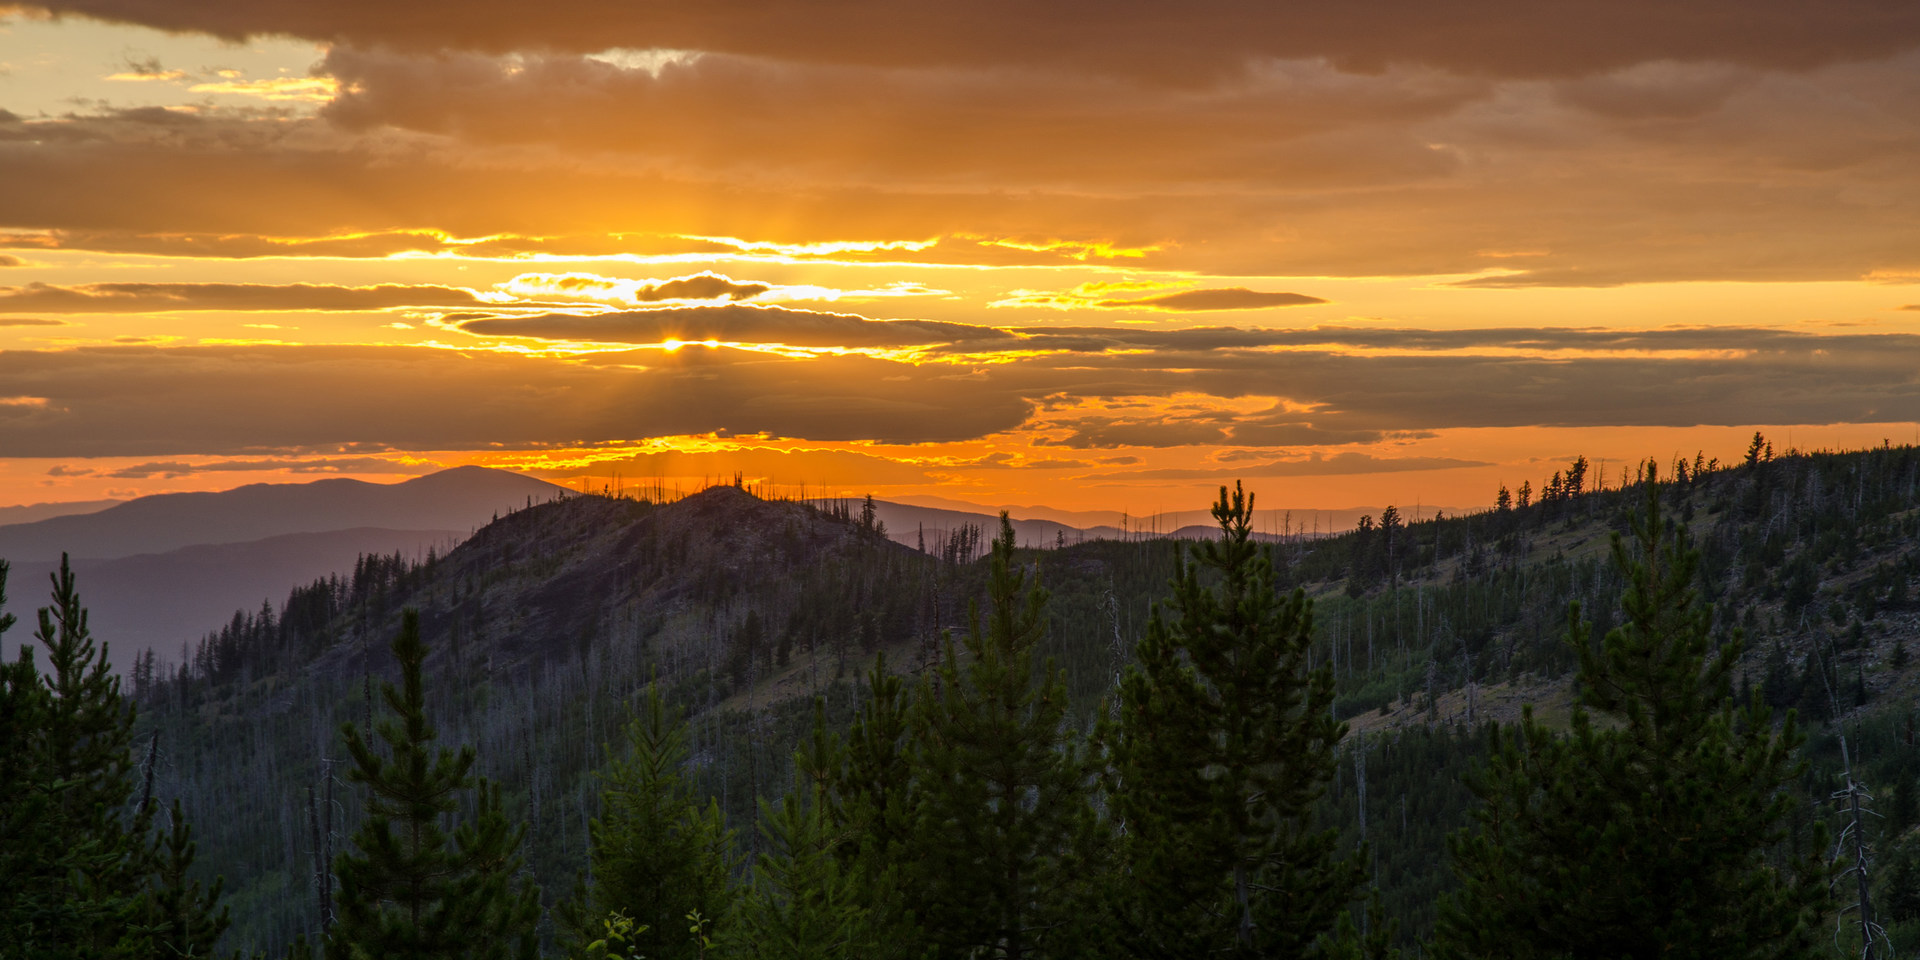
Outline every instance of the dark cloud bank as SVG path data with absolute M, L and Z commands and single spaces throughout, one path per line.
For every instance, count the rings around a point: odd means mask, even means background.
M 905 363 L 854 355 L 795 360 L 729 348 L 635 349 L 564 361 L 488 352 L 406 347 L 239 346 L 117 347 L 0 352 L 0 383 L 15 402 L 0 406 L 0 447 L 19 457 L 236 454 L 359 443 L 423 450 L 606 441 L 709 432 L 903 443 L 972 439 L 1032 423 L 1071 447 L 1209 444 L 1304 446 L 1365 442 L 1452 428 L 1519 426 L 1659 426 L 1920 421 L 1920 337 L 1909 335 L 1805 335 L 1766 330 L 1590 331 L 1134 331 L 1093 329 L 1023 332 L 1015 347 L 1040 342 L 1150 344 L 1147 352 L 1105 353 L 1082 349 L 987 363 Z M 1192 407 L 1151 414 L 1055 414 L 1063 401 L 1176 396 L 1281 398 L 1267 411 L 1241 414 Z M 1552 344 L 1596 353 L 1545 357 L 1427 352 L 1355 355 L 1324 348 L 1244 349 L 1290 338 L 1361 345 Z M 1721 351 L 1647 356 L 1614 350 Z M 890 335 L 903 324 L 866 321 Z

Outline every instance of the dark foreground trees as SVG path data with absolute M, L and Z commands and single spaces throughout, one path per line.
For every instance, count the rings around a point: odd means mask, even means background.
M 724 827 L 717 803 L 700 804 L 682 770 L 689 760 L 687 733 L 677 717 L 670 716 L 657 685 L 649 685 L 641 711 L 630 719 L 624 730 L 625 751 L 610 751 L 609 764 L 602 772 L 602 815 L 590 823 L 592 882 L 564 912 L 577 949 L 606 935 L 605 922 L 617 916 L 632 924 L 626 938 L 633 956 L 670 960 L 702 955 L 701 933 L 689 934 L 689 925 L 722 922 L 732 900 L 733 833 Z
M 778 803 L 760 800 L 760 830 L 766 849 L 756 860 L 735 910 L 725 921 L 722 933 L 725 955 L 770 960 L 811 960 L 834 957 L 882 958 L 894 955 L 906 944 L 888 938 L 889 932 L 875 922 L 875 911 L 870 907 L 872 887 L 859 861 L 843 862 L 837 854 L 843 839 L 829 818 L 823 790 L 803 772 L 797 775 L 794 789 Z
M 1632 544 L 1615 534 L 1613 560 L 1629 582 L 1621 602 L 1625 621 L 1595 646 L 1576 606 L 1569 614 L 1569 639 L 1578 651 L 1580 704 L 1565 735 L 1548 730 L 1528 714 L 1478 777 L 1478 829 L 1458 835 L 1451 844 L 1461 887 L 1441 911 L 1435 954 L 1444 957 L 1677 957 L 1780 958 L 1816 955 L 1822 933 L 1817 924 L 1826 901 L 1826 880 L 1814 854 L 1798 860 L 1780 848 L 1795 801 L 1789 788 L 1806 769 L 1797 752 L 1804 738 L 1791 712 L 1778 730 L 1758 692 L 1743 708 L 1730 696 L 1730 675 L 1743 643 L 1737 634 L 1717 642 L 1710 631 L 1711 615 L 1696 590 L 1698 557 L 1685 532 L 1662 517 L 1657 486 L 1649 479 L 1644 506 L 1634 518 Z
M 186 878 L 194 856 L 190 830 L 177 801 L 163 821 L 149 779 L 137 785 L 133 736 L 136 713 L 108 664 L 106 647 L 93 640 L 71 571 L 64 560 L 53 578 L 52 605 L 39 610 L 35 639 L 47 655 L 49 673 L 39 673 L 32 645 L 23 646 L 16 661 L 0 665 L 0 958 L 149 958 L 208 957 L 227 922 L 217 882 L 208 890 Z M 4 608 L 7 564 L 0 560 L 0 608 Z M 0 635 L 14 625 L 14 616 L 0 612 Z
M 1035 663 L 1045 624 L 1046 590 L 1014 561 L 1014 531 L 1005 514 L 989 560 L 987 609 L 971 609 L 971 628 L 958 649 L 949 641 L 937 670 L 916 691 L 911 721 L 915 775 L 910 833 L 903 850 L 917 878 L 917 914 L 931 944 L 945 956 L 1003 956 L 1009 958 L 1073 955 L 1085 914 L 1079 894 L 1094 869 L 1088 844 L 1093 826 L 1090 765 L 1068 717 L 1065 672 L 1053 662 Z
M 795 760 L 801 781 L 779 810 L 740 922 L 758 929 L 783 930 L 786 938 L 863 944 L 857 955 L 876 958 L 961 957 L 1039 958 L 1087 955 L 1098 921 L 1100 825 L 1092 799 L 1094 772 L 1086 744 L 1069 717 L 1063 670 L 1037 657 L 1046 619 L 1047 592 L 1016 560 L 1013 530 L 1004 516 L 988 565 L 986 603 L 970 609 L 970 630 L 957 644 L 949 637 L 939 662 L 919 684 L 909 686 L 877 658 L 856 720 L 843 738 L 827 734 L 820 723 Z M 797 889 L 793 878 L 811 875 L 823 886 L 809 895 Z
M 392 714 L 374 727 L 382 750 L 350 722 L 341 730 L 355 765 L 348 778 L 367 787 L 366 816 L 352 838 L 354 849 L 336 859 L 338 919 L 328 935 L 328 960 L 430 960 L 434 958 L 533 958 L 537 952 L 538 891 L 530 881 L 516 876 L 523 863 L 518 851 L 526 828 L 508 825 L 496 787 L 484 779 L 478 780 L 473 812 L 448 835 L 443 825 L 461 806 L 464 792 L 476 789 L 471 746 L 457 752 L 433 746 L 437 735 L 426 717 L 421 665 L 425 655 L 416 611 L 408 610 L 392 649 L 403 673 L 401 687 L 383 683 L 383 698 Z
M 1143 957 L 1295 957 L 1307 955 L 1353 898 L 1363 875 L 1357 861 L 1334 856 L 1335 831 L 1312 829 L 1309 810 L 1333 774 L 1334 750 L 1346 728 L 1332 718 L 1333 678 L 1329 669 L 1309 670 L 1312 604 L 1302 593 L 1279 594 L 1271 563 L 1251 536 L 1253 497 L 1223 488 L 1212 512 L 1222 529 L 1222 539 L 1196 544 L 1174 583 L 1170 621 L 1156 610 L 1121 685 L 1118 729 L 1112 733 L 1111 805 L 1126 834 L 1120 846 L 1123 869 L 1112 887 L 1122 950 Z

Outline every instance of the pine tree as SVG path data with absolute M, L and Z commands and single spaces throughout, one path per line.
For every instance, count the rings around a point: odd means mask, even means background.
M 36 639 L 47 652 L 50 673 L 39 673 L 31 647 L 23 647 L 18 660 L 0 667 L 0 958 L 99 957 L 129 958 L 207 956 L 225 925 L 225 910 L 214 915 L 220 884 L 205 892 L 183 880 L 193 852 L 170 842 L 163 857 L 151 833 L 153 804 L 147 796 L 135 805 L 132 746 L 135 712 L 108 663 L 106 646 L 94 640 L 66 557 L 53 577 L 52 605 L 39 609 Z M 4 607 L 7 565 L 0 561 L 0 607 Z M 0 613 L 0 635 L 15 623 L 13 616 Z M 182 839 L 187 825 L 176 812 L 174 831 Z
M 890 672 L 883 653 L 878 655 L 868 677 L 859 713 L 843 737 L 826 730 L 824 703 L 816 700 L 812 735 L 795 754 L 796 773 L 811 785 L 843 876 L 849 878 L 872 933 L 872 942 L 861 955 L 872 960 L 925 956 L 924 937 L 915 915 L 925 897 L 911 864 L 918 782 L 911 730 L 912 705 L 903 679 Z
M 704 809 L 696 803 L 694 790 L 680 772 L 689 759 L 686 729 L 677 719 L 669 719 L 660 690 L 649 684 L 642 712 L 625 724 L 626 753 L 612 755 L 603 772 L 602 816 L 590 822 L 591 886 L 578 893 L 566 919 L 582 942 L 599 937 L 605 919 L 618 912 L 636 925 L 630 941 L 636 954 L 654 960 L 695 957 L 701 952 L 687 931 L 689 913 L 716 920 L 725 916 L 731 904 L 732 832 L 724 827 L 718 805 L 710 800 Z
M 1333 774 L 1336 747 L 1346 728 L 1331 717 L 1333 679 L 1329 668 L 1307 669 L 1312 633 L 1312 603 L 1300 592 L 1278 594 L 1270 561 L 1252 539 L 1253 498 L 1237 487 L 1231 494 L 1223 486 L 1212 513 L 1223 529 L 1221 539 L 1194 545 L 1173 583 L 1172 622 L 1157 608 L 1121 685 L 1118 727 L 1105 730 L 1113 757 L 1108 794 L 1125 832 L 1118 918 L 1123 950 L 1139 957 L 1295 957 L 1305 955 L 1355 896 L 1362 874 L 1356 861 L 1335 857 L 1333 831 L 1310 829 L 1308 811 Z
M 196 857 L 196 844 L 178 798 L 172 802 L 170 822 L 155 869 L 155 884 L 136 913 L 138 935 L 143 944 L 141 955 L 166 958 L 211 957 L 212 946 L 231 923 L 228 908 L 211 909 L 221 899 L 224 881 L 218 877 L 207 890 L 187 876 Z
M 991 607 L 984 619 L 975 604 L 962 655 L 949 638 L 933 680 L 923 683 L 915 699 L 912 727 L 919 770 L 913 831 L 905 852 L 914 873 L 919 915 L 929 940 L 945 956 L 981 955 L 1019 958 L 1070 953 L 1076 888 L 1087 870 L 1085 842 L 1092 820 L 1088 767 L 1067 723 L 1065 673 L 1051 661 L 1035 672 L 1035 650 L 1044 628 L 1047 592 L 1014 564 L 1014 531 L 1003 513 L 1000 536 L 993 542 L 988 588 Z
M 373 732 L 386 750 L 381 751 L 350 721 L 341 730 L 354 764 L 348 779 L 366 786 L 366 815 L 352 838 L 353 849 L 337 857 L 337 921 L 329 932 L 329 960 L 534 957 L 537 946 L 538 891 L 529 880 L 513 881 L 523 862 L 518 852 L 526 827 L 510 827 L 502 810 L 498 790 L 484 778 L 477 781 L 474 814 L 448 835 L 444 826 L 460 808 L 463 794 L 476 787 L 471 771 L 476 755 L 470 746 L 456 751 L 433 746 L 437 736 L 426 715 L 421 666 L 425 656 L 417 611 L 406 610 L 392 650 L 402 672 L 402 685 L 382 684 L 383 701 L 394 715 L 380 720 Z
M 817 703 L 812 745 L 797 758 L 801 769 L 829 788 L 836 826 L 849 833 L 848 852 L 869 857 L 882 865 L 898 860 L 913 830 L 914 780 L 911 703 L 904 680 L 889 671 L 884 654 L 877 654 L 863 695 L 860 713 L 842 741 L 825 734 L 823 707 Z
M 38 759 L 43 783 L 58 784 L 57 841 L 81 852 L 81 866 L 66 878 L 66 896 L 94 916 L 80 931 L 79 951 L 109 952 L 121 937 L 140 890 L 151 847 L 145 835 L 148 820 L 143 810 L 130 825 L 124 811 L 133 790 L 131 745 L 135 709 L 123 700 L 104 648 L 96 646 L 65 556 L 53 579 L 52 605 L 39 609 L 36 638 L 48 653 L 49 672 L 41 678 L 49 695 Z
M 3 952 L 23 958 L 61 956 L 65 945 L 76 942 L 85 926 L 101 921 L 104 911 L 97 905 L 67 898 L 63 883 L 90 859 L 87 850 L 75 848 L 63 835 L 60 801 L 72 785 L 47 778 L 40 762 L 52 704 L 35 665 L 32 646 L 22 646 L 17 660 L 0 666 L 0 938 L 11 942 Z M 0 608 L 0 636 L 13 626 L 17 619 Z M 4 605 L 7 564 L 0 560 L 0 605 Z
M 722 933 L 727 955 L 758 960 L 820 960 L 843 957 L 874 957 L 892 945 L 884 941 L 867 905 L 868 887 L 859 874 L 859 861 L 844 865 L 836 853 L 846 835 L 835 829 L 827 813 L 824 788 L 815 784 L 798 763 L 795 787 L 778 804 L 760 800 L 760 828 L 766 847 L 753 866 L 751 883 Z
M 1802 860 L 1778 849 L 1796 802 L 1789 790 L 1807 768 L 1796 754 L 1804 738 L 1791 711 L 1776 730 L 1768 706 L 1756 695 L 1741 709 L 1731 700 L 1731 675 L 1743 643 L 1738 634 L 1716 645 L 1696 587 L 1698 558 L 1684 531 L 1663 519 L 1650 465 L 1644 508 L 1633 519 L 1634 545 L 1615 534 L 1612 559 L 1628 582 L 1621 603 L 1625 621 L 1595 646 L 1576 606 L 1569 611 L 1569 639 L 1579 655 L 1579 698 L 1568 734 L 1555 734 L 1524 712 L 1522 721 L 1477 776 L 1477 830 L 1458 833 L 1450 844 L 1461 886 L 1441 910 L 1435 954 L 1445 957 L 1798 957 L 1815 955 L 1818 919 L 1826 905 L 1825 878 L 1812 852 Z

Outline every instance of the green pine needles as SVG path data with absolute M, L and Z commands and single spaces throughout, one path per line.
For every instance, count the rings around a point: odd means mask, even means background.
M 1222 529 L 1222 539 L 1192 545 L 1192 562 L 1182 564 L 1166 616 L 1156 609 L 1120 687 L 1118 728 L 1105 731 L 1112 755 L 1109 791 L 1114 815 L 1125 830 L 1120 850 L 1126 873 L 1114 887 L 1122 949 L 1141 957 L 1295 957 L 1307 955 L 1351 902 L 1363 877 L 1357 861 L 1334 856 L 1335 832 L 1311 828 L 1308 811 L 1331 777 L 1344 725 L 1332 719 L 1333 678 L 1328 668 L 1309 669 L 1312 604 L 1300 591 L 1284 596 L 1277 590 L 1271 561 L 1252 537 L 1253 498 L 1237 486 L 1231 493 L 1223 486 L 1212 512 Z
M 939 668 L 919 687 L 911 717 L 917 774 L 912 835 L 905 849 L 918 879 L 918 915 L 931 943 L 945 956 L 987 955 L 1010 958 L 1068 955 L 1077 917 L 1075 890 L 1091 872 L 1085 844 L 1092 831 L 1091 768 L 1068 720 L 1065 672 L 1050 661 L 1036 670 L 1036 648 L 1044 632 L 1047 592 L 1014 562 L 1014 530 L 1003 512 L 1000 535 L 993 543 L 988 575 L 989 610 L 971 609 L 971 628 L 958 649 L 949 638 Z
M 166 836 L 158 835 L 150 778 L 137 797 L 133 749 L 136 708 L 121 696 L 119 677 L 110 670 L 106 645 L 94 642 L 71 568 L 65 558 L 52 578 L 52 604 L 38 610 L 36 639 L 47 654 L 49 673 L 39 673 L 31 646 L 22 646 L 18 660 L 0 665 L 0 960 L 209 957 L 228 922 L 217 880 L 208 889 L 186 878 L 195 854 L 190 828 L 176 799 Z M 4 606 L 7 564 L 0 560 L 0 606 Z M 0 634 L 13 625 L 14 616 L 0 613 Z
M 529 880 L 516 878 L 524 863 L 518 852 L 526 827 L 507 824 L 497 787 L 471 775 L 474 750 L 435 748 L 436 733 L 426 715 L 422 676 L 425 648 L 420 639 L 418 613 L 408 609 L 392 649 L 402 671 L 402 685 L 383 684 L 383 699 L 392 713 L 374 726 L 382 751 L 349 721 L 341 730 L 354 764 L 348 777 L 367 788 L 366 816 L 352 838 L 354 849 L 336 858 L 338 920 L 329 932 L 328 960 L 433 960 L 457 958 L 529 960 L 537 952 L 538 890 Z M 469 790 L 473 791 L 473 814 L 447 831 Z
M 1818 920 L 1827 904 L 1825 875 L 1815 855 L 1797 859 L 1781 848 L 1796 800 L 1789 788 L 1806 770 L 1797 753 L 1804 738 L 1791 711 L 1778 728 L 1757 691 L 1744 707 L 1731 697 L 1730 676 L 1743 644 L 1738 632 L 1715 642 L 1710 611 L 1698 595 L 1698 557 L 1685 530 L 1661 516 L 1659 490 L 1649 474 L 1644 506 L 1633 519 L 1633 541 L 1613 536 L 1613 559 L 1629 583 L 1621 600 L 1624 622 L 1595 645 L 1576 605 L 1569 612 L 1569 641 L 1578 651 L 1580 703 L 1564 736 L 1536 723 L 1530 711 L 1477 777 L 1478 828 L 1457 834 L 1451 845 L 1461 888 L 1441 909 L 1435 953 L 1443 957 L 1584 958 L 1665 957 L 1783 958 L 1818 954 Z
M 581 941 L 600 931 L 607 919 L 619 914 L 633 924 L 626 936 L 632 955 L 658 960 L 703 956 L 704 936 L 688 934 L 689 915 L 718 919 L 727 913 L 733 894 L 728 882 L 735 862 L 732 831 L 724 826 L 717 802 L 697 803 L 693 785 L 682 775 L 689 758 L 687 731 L 677 717 L 670 716 L 657 685 L 649 684 L 641 711 L 625 724 L 625 752 L 609 751 L 609 764 L 599 775 L 603 785 L 601 816 L 590 823 L 592 882 L 568 909 L 568 921 Z
M 814 960 L 833 957 L 876 957 L 889 948 L 875 924 L 859 862 L 843 863 L 837 855 L 839 836 L 828 818 L 821 790 L 799 771 L 794 789 L 777 803 L 759 800 L 760 830 L 766 850 L 755 860 L 749 881 L 730 921 L 722 928 L 727 955 L 772 960 Z

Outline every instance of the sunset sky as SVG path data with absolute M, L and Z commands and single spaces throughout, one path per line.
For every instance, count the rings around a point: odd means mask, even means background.
M 575 486 L 744 476 L 789 490 L 1145 512 L 1200 507 L 1217 484 L 1244 477 L 1267 506 L 1490 505 L 1498 485 L 1540 481 L 1576 454 L 1607 463 L 1608 485 L 1637 457 L 1738 457 L 1755 429 L 1802 450 L 1920 440 L 1920 5 L 1908 0 L 1537 0 L 1149 3 L 845 0 L 831 3 L 331 0 L 84 0 L 0 8 L 0 506 L 346 476 L 387 482 L 467 462 L 522 470 Z

